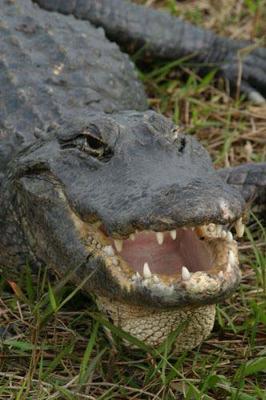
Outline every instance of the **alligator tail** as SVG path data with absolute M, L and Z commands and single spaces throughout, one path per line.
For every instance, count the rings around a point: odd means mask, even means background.
M 150 8 L 134 4 L 130 2 L 122 0 L 90 0 L 82 1 L 72 0 L 68 1 L 62 0 L 32 0 L 48 10 L 60 12 L 64 14 L 73 14 L 76 18 L 90 21 L 93 25 L 103 27 L 107 36 L 121 45 L 126 46 L 128 51 L 134 52 L 137 50 L 142 49 L 145 54 L 153 58 L 169 59 L 173 60 L 194 53 L 198 53 L 198 57 L 204 53 L 204 47 L 208 52 L 216 36 L 214 33 L 192 25 L 165 12 L 158 11 Z

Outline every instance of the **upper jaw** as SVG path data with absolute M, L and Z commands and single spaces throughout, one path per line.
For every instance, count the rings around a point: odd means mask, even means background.
M 134 197 L 132 193 L 132 202 L 129 202 L 130 195 L 127 192 L 127 186 L 122 196 L 113 192 L 109 193 L 110 199 L 109 203 L 105 202 L 103 207 L 98 203 L 92 203 L 92 209 L 97 209 L 97 214 L 98 218 L 102 223 L 108 235 L 117 239 L 124 239 L 137 230 L 142 231 L 146 230 L 155 231 L 170 231 L 179 227 L 184 227 L 206 225 L 213 223 L 217 224 L 226 225 L 232 223 L 241 217 L 245 210 L 246 205 L 241 195 L 234 189 L 220 181 L 215 173 L 211 178 L 207 176 L 205 184 L 201 181 L 198 185 L 193 181 L 187 186 L 183 188 L 178 185 L 169 185 L 163 184 L 165 187 L 163 191 L 160 187 L 146 193 L 143 188 Z M 88 207 L 83 203 L 81 208 L 85 211 L 82 215 L 90 215 Z

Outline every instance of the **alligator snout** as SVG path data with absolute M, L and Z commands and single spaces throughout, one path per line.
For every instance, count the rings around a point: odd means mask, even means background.
M 17 161 L 16 187 L 25 209 L 29 213 L 27 217 L 34 229 L 30 238 L 37 232 L 38 238 L 34 243 L 36 247 L 35 252 L 58 272 L 71 272 L 72 280 L 79 284 L 85 279 L 84 289 L 95 294 L 106 309 L 109 301 L 114 320 L 122 305 L 125 309 L 124 315 L 141 306 L 140 312 L 146 314 L 152 309 L 157 316 L 165 310 L 175 309 L 179 318 L 180 308 L 197 309 L 195 319 L 201 306 L 210 307 L 211 317 L 205 325 L 210 328 L 213 323 L 214 309 L 211 305 L 224 298 L 235 289 L 240 279 L 237 244 L 230 229 L 235 223 L 237 234 L 243 234 L 243 225 L 241 219 L 245 203 L 238 193 L 222 181 L 213 168 L 208 154 L 195 138 L 185 135 L 169 120 L 153 112 L 124 112 L 115 115 L 94 114 L 54 132 L 48 139 L 40 141 L 20 154 Z
M 170 230 L 177 227 L 214 223 L 225 224 L 240 217 L 244 208 L 244 202 L 240 194 L 223 182 L 214 169 L 207 152 L 194 137 L 186 135 L 169 120 L 153 112 L 149 111 L 144 113 L 134 113 L 124 112 L 110 116 L 94 114 L 87 122 L 74 127 L 62 130 L 60 137 L 61 151 L 64 156 L 52 163 L 51 167 L 66 189 L 68 198 L 73 207 L 85 221 L 101 220 L 108 234 L 115 236 L 125 236 L 133 229 Z M 64 138 L 64 131 L 68 132 L 67 139 Z M 77 164 L 78 172 L 74 172 Z

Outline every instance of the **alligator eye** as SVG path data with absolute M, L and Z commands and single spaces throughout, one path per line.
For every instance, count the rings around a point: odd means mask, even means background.
M 76 148 L 85 153 L 89 155 L 102 161 L 107 161 L 112 157 L 113 153 L 109 146 L 100 139 L 90 134 L 86 133 L 87 134 L 81 134 L 73 138 L 68 140 L 61 143 L 61 147 L 65 149 Z
M 107 147 L 107 145 L 99 139 L 93 136 L 89 135 L 81 135 L 77 137 L 74 140 L 76 147 L 85 152 L 95 157 L 100 158 L 102 157 Z

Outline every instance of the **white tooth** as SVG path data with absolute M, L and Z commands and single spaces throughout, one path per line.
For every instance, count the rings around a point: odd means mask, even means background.
M 147 262 L 145 262 L 143 268 L 143 274 L 144 278 L 148 278 L 147 279 L 151 277 L 152 275 L 152 274 L 150 270 L 149 266 Z
M 116 249 L 118 252 L 121 252 L 123 247 L 123 240 L 119 240 L 115 239 L 114 241 Z
M 164 238 L 164 234 L 161 232 L 156 232 L 156 236 L 158 244 L 161 245 L 163 244 Z
M 228 260 L 229 263 L 232 267 L 235 263 L 235 257 L 234 253 L 230 250 L 229 249 Z
M 237 235 L 239 238 L 243 237 L 245 228 L 245 226 L 242 221 L 242 217 L 240 218 L 236 221 L 235 227 Z
M 209 224 L 207 228 L 209 232 L 214 232 L 216 229 L 216 225 L 214 223 L 210 223 L 212 224 Z
M 229 241 L 233 241 L 233 236 L 231 232 L 229 230 L 227 233 L 227 240 Z
M 222 279 L 224 278 L 224 274 L 223 271 L 219 271 L 218 276 L 221 280 Z
M 155 283 L 159 283 L 160 281 L 157 275 L 153 275 L 153 280 Z
M 217 225 L 216 229 L 216 233 L 218 237 L 221 237 L 223 229 L 221 225 Z
M 135 274 L 138 279 L 142 278 L 141 277 L 141 276 L 137 270 L 136 274 Z
M 189 280 L 191 276 L 191 274 L 188 269 L 184 266 L 182 268 L 182 279 L 185 280 Z
M 225 230 L 224 229 L 221 233 L 221 236 L 224 240 L 227 236 L 227 234 Z
M 115 254 L 113 247 L 110 245 L 108 246 L 103 247 L 103 251 L 107 254 L 106 255 L 110 256 L 114 256 Z
M 171 238 L 174 240 L 175 240 L 177 235 L 176 230 L 171 230 L 170 233 Z
M 131 233 L 133 234 L 130 234 L 129 238 L 133 241 L 135 240 L 135 234 Z

